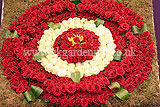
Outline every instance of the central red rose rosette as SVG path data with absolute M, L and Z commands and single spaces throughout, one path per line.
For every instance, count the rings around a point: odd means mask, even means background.
M 61 57 L 62 60 L 67 60 L 68 63 L 70 63 L 85 62 L 87 60 L 92 60 L 94 55 L 96 55 L 97 50 L 98 51 L 100 43 L 98 39 L 99 38 L 93 31 L 85 30 L 81 28 L 74 29 L 70 28 L 69 30 L 64 32 L 56 38 L 56 40 L 53 46 L 54 48 L 54 53 Z

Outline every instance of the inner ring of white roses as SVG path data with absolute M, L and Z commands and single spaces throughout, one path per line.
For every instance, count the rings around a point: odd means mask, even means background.
M 38 47 L 39 52 L 43 51 L 43 52 L 47 53 L 47 54 L 46 58 L 42 58 L 39 62 L 41 62 L 41 64 L 45 69 L 46 71 L 61 77 L 67 77 L 71 78 L 71 74 L 75 72 L 80 72 L 81 78 L 84 76 L 88 76 L 95 75 L 99 74 L 104 68 L 105 67 L 113 60 L 113 56 L 115 52 L 116 44 L 115 46 L 114 41 L 111 33 L 110 30 L 102 25 L 99 25 L 97 28 L 95 24 L 94 25 L 94 20 L 87 21 L 89 20 L 82 18 L 83 19 L 77 18 L 69 18 L 68 20 L 64 20 L 62 23 L 58 23 L 62 26 L 60 27 L 62 28 L 53 30 L 54 29 L 50 28 L 49 29 L 44 31 L 44 34 L 38 42 L 39 46 Z M 78 62 L 79 63 L 69 63 L 65 60 L 66 61 L 61 60 L 59 56 L 53 52 L 53 45 L 57 37 L 63 33 L 63 32 L 68 30 L 70 28 L 81 28 L 95 32 L 95 34 L 99 36 L 99 40 L 100 44 L 99 49 L 95 56 L 94 55 L 92 60 L 88 60 L 82 63 Z

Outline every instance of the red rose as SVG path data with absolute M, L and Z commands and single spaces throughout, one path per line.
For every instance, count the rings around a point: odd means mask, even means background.
M 54 4 L 54 9 L 57 10 L 55 11 L 59 13 L 63 11 L 63 9 L 61 5 L 60 4 L 56 4 L 55 6 Z
M 100 93 L 101 91 L 101 86 L 98 84 L 93 84 L 92 83 L 93 87 L 96 87 L 92 89 L 95 89 L 93 91 L 96 93 Z
M 32 76 L 33 71 L 29 69 L 27 69 L 27 71 L 26 69 L 22 75 L 24 78 L 30 78 L 31 74 Z
M 91 1 L 86 0 L 82 0 L 80 1 L 84 4 L 91 4 Z
M 88 83 L 86 87 L 87 91 L 91 93 L 92 92 L 95 90 L 95 86 L 94 88 L 93 84 Z
M 80 88 L 82 91 L 86 91 L 86 88 L 87 84 L 85 83 L 80 83 Z
M 68 63 L 72 63 L 73 59 L 72 56 L 69 56 L 67 59 L 67 61 Z
M 119 66 L 116 70 L 117 75 L 123 76 L 125 73 L 124 69 L 120 67 Z
M 151 68 L 147 67 L 143 67 L 142 69 L 144 70 L 141 71 L 147 74 L 149 74 L 151 72 Z
M 130 72 L 130 68 L 129 65 L 125 64 L 123 64 L 119 67 L 123 68 L 125 72 Z
M 141 73 L 140 75 L 145 81 L 148 77 L 149 76 L 145 73 Z
M 42 82 L 46 79 L 46 77 L 44 73 L 40 72 L 41 73 L 37 73 L 36 78 L 37 76 L 37 81 Z
M 17 69 L 19 68 L 15 66 L 10 69 L 12 70 L 10 71 L 15 72 L 20 71 Z
M 154 57 L 154 53 L 152 52 L 150 50 L 148 51 L 147 52 L 146 51 L 143 52 L 146 54 L 147 57 Z M 149 60 L 146 61 L 151 62 Z M 146 48 L 147 49 L 147 48 Z M 145 52 L 146 52 L 146 53 Z
M 118 80 L 118 83 L 123 86 L 127 84 L 126 83 L 125 78 L 121 78 L 123 79 Z
M 13 78 L 10 79 L 11 82 L 19 81 L 23 79 L 22 75 L 20 74 L 22 73 L 17 72 L 15 74 L 14 72 Z
M 56 86 L 54 88 L 53 86 L 53 91 L 52 91 L 55 96 L 60 96 L 61 94 L 61 88 L 60 88 Z
M 113 79 L 117 77 L 117 75 L 116 70 L 110 70 L 107 76 L 109 79 Z
M 107 77 L 102 77 L 101 79 L 104 83 L 107 87 L 110 83 L 110 82 Z
M 67 84 L 65 88 L 66 90 L 69 94 L 74 94 L 76 90 L 76 89 L 75 85 L 69 84 L 68 85 Z
M 103 103 L 101 104 L 105 103 L 105 99 L 104 95 L 98 95 L 97 100 L 98 98 L 98 102 Z
M 75 9 L 75 4 L 73 3 L 68 3 L 67 8 L 69 11 L 74 11 Z
M 43 94 L 42 100 L 49 100 L 50 94 L 45 94 L 44 96 Z M 55 102 L 55 99 L 54 100 Z
M 86 9 L 85 5 L 84 5 L 81 3 L 80 3 L 76 5 L 78 9 L 78 11 L 84 13 L 85 11 L 85 7 Z
M 12 89 L 17 89 L 19 85 L 19 81 L 16 81 L 12 83 L 11 84 Z
M 12 74 L 13 75 L 10 68 L 7 68 L 3 73 L 3 75 L 7 76 L 7 78 L 12 78 Z
M 132 75 L 129 73 L 125 73 L 125 77 L 128 78 Z
M 132 79 L 134 78 L 128 77 L 130 78 L 126 79 L 126 84 L 132 84 L 134 80 Z
M 22 62 L 18 63 L 18 66 L 21 67 L 24 65 L 27 65 L 27 62 L 25 61 L 20 61 Z
M 28 33 L 31 34 L 35 33 L 35 28 L 31 27 L 28 27 L 27 30 Z
M 72 99 L 72 96 L 69 100 L 67 99 L 69 102 L 69 106 L 73 107 L 75 105 L 75 101 L 74 96 Z
M 24 91 L 30 91 L 31 88 L 27 85 L 24 85 Z
M 135 85 L 130 84 L 128 84 L 123 87 L 129 92 L 133 92 L 135 87 L 133 86 Z
M 52 84 L 48 85 L 48 87 L 46 89 L 46 90 L 48 93 L 52 93 L 53 92 L 53 88 L 56 87 Z
M 95 106 L 99 106 L 100 104 L 98 100 L 97 96 L 94 96 L 92 99 L 93 102 Z
M 80 102 L 81 104 L 81 99 L 78 97 L 76 97 L 75 106 L 80 106 L 81 105 Z M 75 96 L 76 96 L 76 95 L 75 94 Z
M 48 79 L 44 82 L 44 86 L 49 86 L 52 82 L 52 80 Z
M 49 101 L 52 103 L 56 103 L 57 99 L 55 96 L 51 95 L 52 96 L 46 95 L 49 97 Z M 47 97 L 47 99 L 48 99 L 48 98 Z
M 80 41 L 78 37 L 76 37 L 73 39 L 75 43 L 79 43 Z
M 142 84 L 144 80 L 143 77 L 139 76 L 137 77 L 136 77 L 135 81 L 136 81 L 140 84 L 141 82 Z
M 125 23 L 125 18 L 124 17 L 120 17 L 118 21 L 118 25 L 119 24 Z
M 62 101 L 61 106 L 63 107 L 67 107 L 69 103 L 69 101 L 67 97 L 63 98 Z
M 113 17 L 114 22 L 115 21 L 118 21 L 121 17 L 119 14 L 115 14 Z
M 152 63 L 148 61 L 146 61 L 144 65 L 144 66 L 149 67 L 151 67 Z
M 84 107 L 88 107 L 88 102 L 89 104 L 88 99 L 84 98 L 82 99 L 81 100 L 81 106 Z
M 1 63 L 3 65 L 7 65 L 9 62 L 9 60 L 7 59 L 3 59 Z
M 24 87 L 22 86 L 21 86 L 16 89 L 16 93 L 20 94 L 21 93 L 24 91 Z
M 121 31 L 128 31 L 130 26 L 126 23 L 122 23 L 122 25 L 121 23 L 118 29 Z

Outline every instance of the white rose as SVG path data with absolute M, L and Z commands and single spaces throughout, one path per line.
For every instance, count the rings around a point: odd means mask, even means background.
M 70 62 L 69 67 L 74 68 L 75 68 L 75 64 L 71 63 Z
M 73 21 L 72 17 L 71 19 L 70 17 L 68 20 L 69 23 L 72 23 Z
M 92 74 L 90 70 L 85 70 L 84 72 L 85 76 L 91 76 Z
M 49 71 L 53 70 L 53 65 L 50 63 L 48 63 L 45 67 L 46 70 Z
M 57 72 L 57 74 L 58 76 L 63 77 L 68 73 L 64 70 L 62 69 L 61 69 Z
M 102 63 L 100 64 L 99 64 L 98 68 L 100 71 L 104 70 L 104 67 Z
M 93 74 L 97 74 L 101 71 L 97 68 L 99 67 L 92 67 L 91 70 L 93 73 Z
M 49 41 L 48 41 L 44 43 L 44 45 L 49 46 L 51 46 L 51 42 Z
M 68 65 L 67 67 L 67 64 L 62 64 L 62 69 L 67 69 Z
M 66 72 L 66 77 L 71 78 L 71 73 L 70 72 Z
M 75 72 L 75 69 L 73 68 L 68 67 L 68 72 L 73 73 Z
M 50 62 L 54 65 L 56 65 L 57 61 L 57 59 L 51 59 Z

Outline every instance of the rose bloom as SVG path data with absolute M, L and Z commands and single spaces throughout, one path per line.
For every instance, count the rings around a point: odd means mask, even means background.
M 68 3 L 67 8 L 69 11 L 74 11 L 75 8 L 75 4 L 73 3 Z
M 128 31 L 129 29 L 129 25 L 127 23 L 124 23 L 120 24 L 120 25 L 118 29 L 121 31 Z

